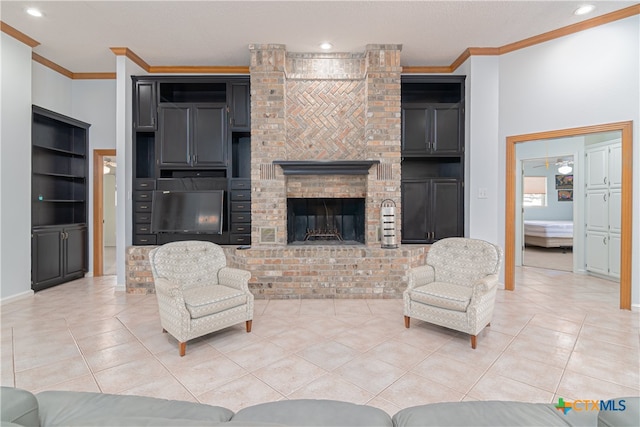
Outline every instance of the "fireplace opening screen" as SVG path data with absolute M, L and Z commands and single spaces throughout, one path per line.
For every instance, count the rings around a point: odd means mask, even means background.
M 365 214 L 365 198 L 288 198 L 287 203 L 287 238 L 289 244 L 364 244 Z

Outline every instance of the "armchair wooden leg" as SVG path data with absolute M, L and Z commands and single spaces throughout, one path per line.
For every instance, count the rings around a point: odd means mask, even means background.
M 252 324 L 252 320 L 247 320 L 246 323 L 246 329 L 247 333 L 250 333 L 251 332 Z
M 410 317 L 408 316 L 404 316 L 404 320 L 405 328 L 409 328 L 410 326 Z
M 475 335 L 471 335 L 471 345 L 472 349 L 476 349 L 477 340 L 477 336 Z
M 186 342 L 180 342 L 179 345 L 179 353 L 181 357 L 185 356 L 186 352 Z

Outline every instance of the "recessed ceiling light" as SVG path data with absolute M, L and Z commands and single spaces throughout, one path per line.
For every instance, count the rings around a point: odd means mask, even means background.
M 324 50 L 328 50 L 332 48 L 334 46 L 330 43 L 328 42 L 324 42 L 320 44 L 320 48 Z
M 25 10 L 30 15 L 36 17 L 41 17 L 43 16 L 42 12 L 39 9 L 31 7 Z
M 585 5 L 581 6 L 574 11 L 574 15 L 583 15 L 587 14 L 591 12 L 595 9 L 595 6 L 590 4 Z

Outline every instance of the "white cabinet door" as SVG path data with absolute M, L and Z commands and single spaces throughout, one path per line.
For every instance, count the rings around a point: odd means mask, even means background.
M 615 187 L 620 188 L 622 184 L 621 180 L 622 160 L 622 148 L 621 143 L 611 145 L 609 155 L 608 169 L 609 181 L 609 187 Z
M 621 188 L 616 189 L 611 189 L 609 193 L 608 210 L 609 232 L 614 233 L 621 233 Z
M 616 278 L 620 279 L 620 249 L 621 247 L 620 234 L 610 234 L 609 242 L 608 246 L 609 250 L 609 275 Z
M 609 261 L 608 263 L 609 255 L 608 234 L 603 232 L 586 231 L 586 267 L 587 271 L 593 272 L 605 275 L 609 274 Z
M 590 149 L 586 152 L 586 183 L 587 189 L 600 189 L 608 187 L 608 179 L 607 175 L 608 163 L 608 154 L 609 150 L 607 146 L 603 147 Z
M 587 192 L 585 202 L 586 215 L 585 217 L 587 230 L 596 231 L 608 232 L 609 228 L 609 215 L 608 200 L 609 196 L 607 190 L 592 190 Z

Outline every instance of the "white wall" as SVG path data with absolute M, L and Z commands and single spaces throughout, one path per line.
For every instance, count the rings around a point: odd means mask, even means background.
M 88 210 L 89 252 L 89 272 L 93 272 L 93 196 L 93 153 L 95 149 L 116 149 L 116 128 L 115 124 L 116 116 L 116 80 L 92 80 L 73 80 L 71 86 L 72 117 L 91 124 L 89 131 L 88 168 L 89 202 Z
M 0 33 L 0 153 L 0 299 L 4 302 L 10 298 L 31 294 L 31 197 L 31 64 L 31 48 L 4 33 Z
M 469 114 L 467 118 L 469 121 L 465 152 L 468 169 L 465 181 L 468 193 L 467 210 L 468 224 L 466 236 L 481 239 L 502 245 L 505 239 L 500 239 L 499 227 L 505 228 L 499 218 L 504 215 L 498 203 L 500 197 L 504 192 L 504 174 L 500 174 L 500 162 L 498 128 L 499 103 L 498 98 L 500 75 L 498 56 L 474 56 L 469 59 L 469 74 L 467 79 L 468 93 L 466 104 Z
M 115 111 L 116 147 L 117 152 L 116 159 L 116 185 L 118 189 L 117 195 L 116 222 L 116 253 L 117 285 L 116 289 L 124 291 L 126 287 L 125 280 L 125 253 L 126 247 L 132 245 L 132 211 L 133 207 L 132 196 L 133 169 L 132 158 L 132 75 L 146 74 L 144 70 L 124 56 L 116 56 L 116 63 L 116 107 Z
M 506 136 L 633 120 L 633 146 L 638 147 L 640 104 L 640 15 L 631 17 L 500 56 L 499 61 L 499 151 L 501 176 L 505 175 Z M 633 241 L 632 266 L 640 266 L 640 203 L 640 186 L 633 187 Z M 637 309 L 640 305 L 640 268 L 634 267 L 632 273 L 632 303 Z M 498 199 L 498 209 L 501 225 L 498 229 L 498 241 L 504 242 L 504 214 L 505 198 L 503 192 Z M 635 149 L 633 155 L 634 182 L 638 182 L 640 170 L 640 150 Z M 482 170 L 476 170 L 471 179 L 482 179 Z M 489 213 L 481 210 L 472 212 L 472 215 Z
M 32 90 L 32 97 L 31 102 L 36 105 L 63 115 L 72 117 L 72 80 L 69 78 L 57 72 L 34 61 L 29 61 L 32 68 L 32 76 L 31 80 Z

